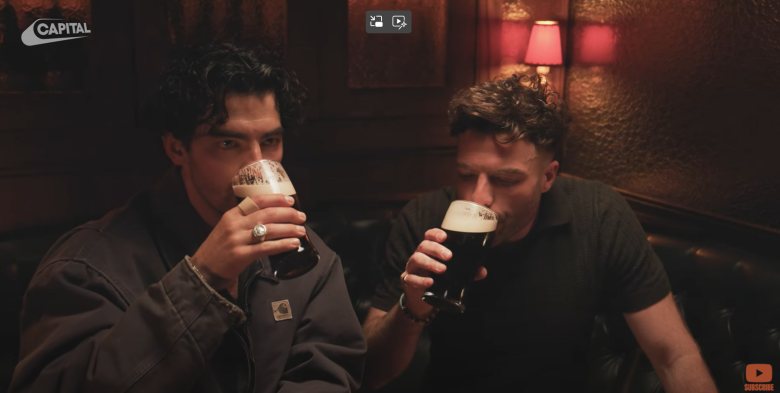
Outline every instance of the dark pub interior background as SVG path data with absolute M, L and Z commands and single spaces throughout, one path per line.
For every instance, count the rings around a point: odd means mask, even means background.
M 19 303 L 27 280 L 50 243 L 71 226 L 102 215 L 151 182 L 167 165 L 157 137 L 142 129 L 141 108 L 173 46 L 215 40 L 230 40 L 245 44 L 264 43 L 282 52 L 309 90 L 308 122 L 297 137 L 287 138 L 285 159 L 307 210 L 326 218 L 340 216 L 346 220 L 388 218 L 411 197 L 453 181 L 454 140 L 448 136 L 446 113 L 447 100 L 456 90 L 509 71 L 531 72 L 535 66 L 523 63 L 534 20 L 559 21 L 563 51 L 562 65 L 552 65 L 549 76 L 570 109 L 572 121 L 563 172 L 571 175 L 600 180 L 624 192 L 646 228 L 687 242 L 680 255 L 702 256 L 713 250 L 714 273 L 730 280 L 750 280 L 749 268 L 738 274 L 741 261 L 755 261 L 756 270 L 771 266 L 761 283 L 750 286 L 766 305 L 780 305 L 780 252 L 775 246 L 780 240 L 780 21 L 780 3 L 774 1 L 648 0 L 329 0 L 325 1 L 281 0 L 143 0 L 128 2 L 77 0 L 0 0 L 0 297 L 1 311 L 0 389 L 5 389 L 16 358 Z M 57 17 L 89 24 L 88 38 L 32 47 L 22 45 L 19 34 L 36 18 Z M 366 10 L 407 9 L 413 12 L 413 34 L 367 35 L 364 28 Z M 766 325 L 779 337 L 777 308 Z

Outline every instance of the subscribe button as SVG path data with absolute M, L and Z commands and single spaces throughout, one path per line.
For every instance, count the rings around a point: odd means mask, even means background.
M 745 371 L 745 379 L 747 383 L 745 385 L 745 391 L 774 391 L 774 384 L 772 383 L 773 377 L 773 370 L 771 364 L 747 364 Z

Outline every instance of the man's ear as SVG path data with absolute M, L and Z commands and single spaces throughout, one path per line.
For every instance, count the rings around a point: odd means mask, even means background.
M 182 166 L 187 156 L 187 150 L 183 142 L 174 136 L 170 133 L 165 133 L 162 137 L 162 141 L 164 150 L 166 154 L 173 164 L 177 166 Z
M 559 161 L 553 159 L 547 166 L 544 171 L 544 179 L 542 187 L 542 193 L 547 192 L 552 186 L 554 182 L 557 177 L 560 165 Z

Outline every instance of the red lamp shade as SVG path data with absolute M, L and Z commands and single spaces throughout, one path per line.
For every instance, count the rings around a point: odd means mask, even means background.
M 539 65 L 543 66 L 558 65 L 562 65 L 562 58 L 560 34 L 559 26 L 557 21 L 536 21 L 532 28 L 524 63 L 531 65 Z

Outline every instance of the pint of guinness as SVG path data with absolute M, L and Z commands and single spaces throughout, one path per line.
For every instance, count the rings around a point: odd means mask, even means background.
M 279 162 L 268 160 L 261 160 L 243 167 L 233 179 L 233 190 L 235 195 L 240 200 L 246 197 L 267 194 L 282 194 L 293 197 L 295 201 L 293 208 L 300 210 L 300 203 L 295 190 L 285 170 Z M 297 277 L 311 270 L 319 262 L 319 253 L 309 240 L 306 234 L 300 239 L 300 245 L 298 249 L 275 255 L 269 257 L 274 275 L 280 279 L 289 279 Z
M 474 278 L 478 268 L 483 262 L 491 236 L 497 227 L 497 217 L 495 212 L 483 206 L 469 201 L 455 200 L 450 205 L 441 226 L 443 230 L 447 233 L 447 237 L 443 245 L 451 251 L 453 256 L 447 264 L 447 269 L 442 275 L 434 276 L 434 283 L 423 295 L 424 301 L 444 311 L 463 313 L 465 309 L 463 298 L 465 289 Z

